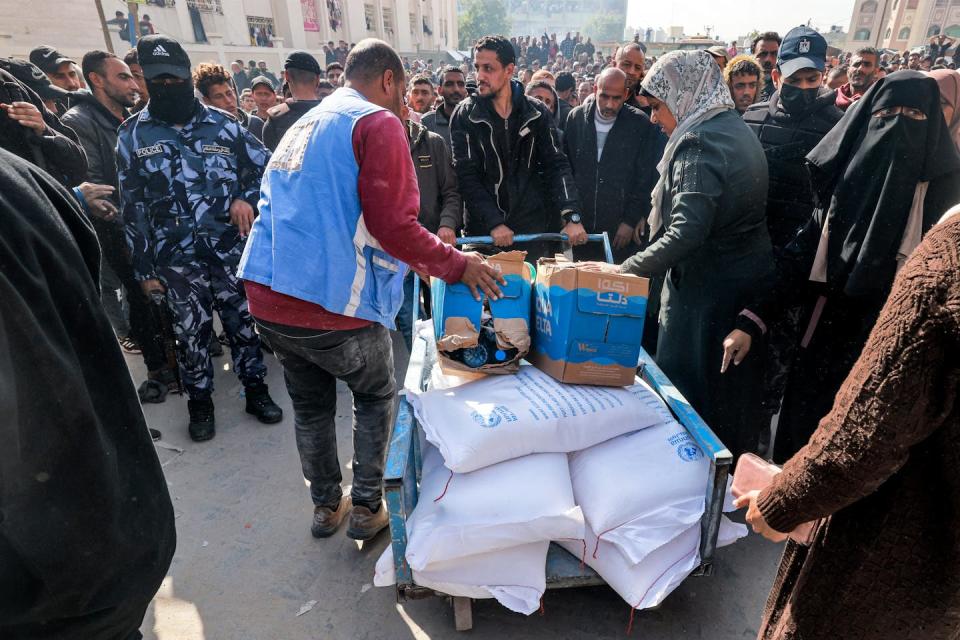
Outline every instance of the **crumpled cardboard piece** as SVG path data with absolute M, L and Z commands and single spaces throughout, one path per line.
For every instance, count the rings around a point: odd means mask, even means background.
M 457 375 L 470 374 L 511 374 L 519 371 L 520 362 L 530 350 L 531 340 L 530 316 L 528 312 L 522 317 L 496 318 L 497 302 L 490 304 L 490 311 L 493 316 L 493 327 L 497 337 L 497 344 L 502 349 L 518 349 L 517 355 L 509 361 L 474 368 L 451 358 L 445 354 L 460 349 L 474 347 L 479 343 L 479 330 L 468 317 L 447 317 L 444 322 L 443 335 L 437 340 L 438 360 L 441 369 L 444 373 Z M 504 275 L 518 275 L 532 285 L 532 279 L 530 271 L 524 262 L 526 251 L 508 251 L 491 256 L 485 261 Z

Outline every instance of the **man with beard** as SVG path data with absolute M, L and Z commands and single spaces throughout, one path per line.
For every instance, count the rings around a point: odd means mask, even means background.
M 229 114 L 203 105 L 195 97 L 188 56 L 179 43 L 160 34 L 142 38 L 136 46 L 151 97 L 147 107 L 120 127 L 117 148 L 121 207 L 134 274 L 145 294 L 166 300 L 173 314 L 175 329 L 179 341 L 178 362 L 183 383 L 189 395 L 189 434 L 195 442 L 214 438 L 213 367 L 209 351 L 212 329 L 212 309 L 216 306 L 231 348 L 234 368 L 245 388 L 246 410 L 265 423 L 280 422 L 283 413 L 270 398 L 265 382 L 266 369 L 243 288 L 236 275 L 236 268 L 255 215 L 261 178 L 270 153 Z
M 280 140 L 289 128 L 311 109 L 320 103 L 317 94 L 321 71 L 318 61 L 310 54 L 304 51 L 294 51 L 285 59 L 283 76 L 291 95 L 290 99 L 268 110 L 269 117 L 263 131 L 263 139 L 265 146 L 272 151 L 276 149 Z
M 656 168 L 663 146 L 657 129 L 643 113 L 625 103 L 629 94 L 626 74 L 616 68 L 608 68 L 598 76 L 595 99 L 571 111 L 564 137 L 565 148 L 583 204 L 584 226 L 588 233 L 608 233 L 612 243 L 615 262 L 620 263 L 641 249 L 634 243 L 634 230 L 641 220 L 645 220 L 651 207 L 650 194 L 659 176 Z M 603 253 L 601 245 L 584 245 L 575 249 L 573 256 L 579 260 L 603 260 Z
M 429 76 L 425 73 L 414 76 L 411 80 L 407 96 L 407 104 L 411 112 L 412 119 L 419 123 L 420 116 L 427 113 L 432 109 L 436 99 L 436 95 L 433 83 Z
M 83 89 L 83 83 L 80 76 L 80 71 L 73 60 L 64 56 L 52 47 L 44 45 L 31 50 L 29 57 L 30 62 L 40 68 L 53 84 L 67 92 L 74 92 Z M 47 103 L 48 108 L 59 117 L 63 115 L 68 108 L 68 100 L 55 100 Z
M 420 123 L 430 131 L 439 135 L 445 140 L 449 151 L 452 147 L 450 129 L 450 121 L 457 106 L 467 97 L 466 80 L 464 73 L 459 67 L 449 66 L 442 71 L 441 80 L 438 92 L 443 101 L 439 108 L 424 115 Z
M 782 39 L 777 32 L 765 32 L 754 39 L 751 50 L 763 69 L 763 87 L 760 93 L 760 100 L 768 101 L 776 89 L 772 78 L 772 74 L 777 58 Z
M 193 76 L 194 85 L 201 95 L 204 104 L 226 111 L 236 119 L 259 140 L 263 139 L 264 122 L 261 118 L 248 114 L 239 108 L 236 93 L 225 70 L 221 65 L 213 63 L 200 63 L 194 71 Z
M 615 55 L 615 65 L 627 76 L 627 84 L 630 95 L 626 103 L 639 109 L 649 116 L 650 111 L 641 95 L 640 84 L 646 73 L 645 53 L 640 43 L 632 42 L 619 47 Z
M 844 115 L 834 104 L 833 92 L 822 86 L 827 43 L 821 34 L 807 27 L 797 27 L 787 34 L 780 48 L 777 65 L 772 74 L 777 89 L 769 101 L 752 105 L 742 118 L 758 136 L 766 154 L 770 187 L 767 202 L 767 224 L 776 257 L 780 256 L 799 230 L 810 218 L 814 209 L 814 196 L 805 165 L 805 157 Z M 770 421 L 779 410 L 789 371 L 789 365 L 796 353 L 796 334 L 800 307 L 790 311 L 781 322 L 771 327 L 765 372 L 764 414 L 758 427 L 762 449 L 769 445 Z
M 879 68 L 879 53 L 874 47 L 865 47 L 857 50 L 853 56 L 848 68 L 848 82 L 837 89 L 836 102 L 837 107 L 844 111 L 864 94 L 878 79 L 877 73 Z
M 91 94 L 80 93 L 76 104 L 63 117 L 63 122 L 77 133 L 88 160 L 87 180 L 97 185 L 106 185 L 110 193 L 98 202 L 99 206 L 87 206 L 105 260 L 123 288 L 129 308 L 129 335 L 140 349 L 150 380 L 156 380 L 165 386 L 176 380 L 175 375 L 166 365 L 165 352 L 155 314 L 151 313 L 148 300 L 135 277 L 127 249 L 122 221 L 117 216 L 119 201 L 116 161 L 117 129 L 130 115 L 128 110 L 139 98 L 137 83 L 127 65 L 113 54 L 102 51 L 90 51 L 82 59 L 82 70 Z M 105 291 L 104 297 L 113 293 Z
M 484 36 L 473 47 L 479 95 L 466 98 L 455 112 L 451 124 L 455 168 L 466 209 L 466 235 L 490 235 L 499 251 L 513 247 L 514 234 L 541 233 L 563 229 L 573 245 L 584 244 L 587 239 L 581 220 L 579 200 L 568 160 L 560 149 L 558 134 L 547 107 L 537 100 L 524 95 L 523 87 L 512 79 L 515 71 L 514 51 L 508 40 L 501 36 Z M 554 251 L 546 242 L 516 247 L 526 250 L 531 262 Z
M 727 83 L 737 111 L 742 114 L 757 101 L 760 79 L 763 74 L 761 69 L 752 55 L 739 55 L 731 59 L 724 70 L 724 78 Z
M 138 113 L 146 105 L 149 96 L 144 78 L 142 69 L 139 64 L 136 48 L 132 48 L 123 56 L 123 62 L 127 65 L 137 84 L 138 88 L 138 99 L 134 106 L 129 109 L 132 114 Z

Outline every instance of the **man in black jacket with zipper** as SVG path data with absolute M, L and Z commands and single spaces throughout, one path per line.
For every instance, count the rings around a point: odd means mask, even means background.
M 474 47 L 478 94 L 465 99 L 454 113 L 451 123 L 454 163 L 462 196 L 466 206 L 466 235 L 491 235 L 498 250 L 512 248 L 515 234 L 564 231 L 574 246 L 586 242 L 577 189 L 550 113 L 541 102 L 525 96 L 521 85 L 511 80 L 515 70 L 515 54 L 509 40 L 501 36 L 485 36 Z M 529 262 L 552 253 L 552 247 L 544 242 L 516 247 L 527 251 Z
M 84 77 L 92 93 L 78 93 L 75 97 L 74 106 L 64 114 L 62 121 L 75 131 L 86 154 L 88 163 L 87 180 L 93 184 L 110 186 L 114 191 L 104 199 L 111 205 L 103 209 L 88 211 L 102 249 L 103 257 L 117 276 L 124 289 L 130 309 L 130 333 L 142 352 L 149 378 L 168 385 L 175 381 L 175 373 L 168 368 L 157 315 L 150 310 L 148 300 L 134 276 L 126 245 L 123 225 L 117 216 L 119 202 L 116 157 L 117 128 L 130 115 L 128 109 L 136 103 L 139 96 L 138 85 L 127 64 L 113 54 L 102 51 L 90 51 L 83 57 L 82 66 Z
M 566 154 L 569 159 L 582 204 L 583 223 L 588 233 L 608 232 L 616 260 L 619 264 L 642 248 L 634 243 L 634 231 L 638 224 L 647 217 L 651 206 L 650 194 L 658 178 L 657 166 L 663 149 L 663 143 L 657 127 L 639 110 L 624 103 L 630 96 L 627 75 L 617 68 L 608 68 L 598 77 L 595 98 L 572 110 L 568 119 L 564 137 Z M 575 258 L 583 260 L 604 260 L 601 245 L 587 245 L 574 250 Z

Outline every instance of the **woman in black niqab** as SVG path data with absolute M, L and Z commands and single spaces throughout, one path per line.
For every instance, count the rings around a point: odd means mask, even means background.
M 943 118 L 937 81 L 919 72 L 901 71 L 877 81 L 806 158 L 819 207 L 778 261 L 773 287 L 743 312 L 727 342 L 734 339 L 732 350 L 748 342 L 743 333 L 757 338 L 800 293 L 805 302 L 798 353 L 791 370 L 779 419 L 773 459 L 783 463 L 806 443 L 822 417 L 830 411 L 834 397 L 866 342 L 900 265 L 944 212 L 960 201 L 960 157 Z

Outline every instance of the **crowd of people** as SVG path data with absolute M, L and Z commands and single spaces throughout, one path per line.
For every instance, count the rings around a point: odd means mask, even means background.
M 809 27 L 761 33 L 749 48 L 670 52 L 653 61 L 637 39 L 605 55 L 582 36 L 482 37 L 461 66 L 403 59 L 381 40 L 326 45 L 323 64 L 306 51 L 291 52 L 278 75 L 261 62 L 193 63 L 177 40 L 147 34 L 123 57 L 91 50 L 78 63 L 49 46 L 37 47 L 28 60 L 0 59 L 0 201 L 4 235 L 0 248 L 0 370 L 17 384 L 0 390 L 0 402 L 21 445 L 0 452 L 0 563 L 24 578 L 0 585 L 0 635 L 39 637 L 69 628 L 75 637 L 135 638 L 145 608 L 171 560 L 174 529 L 169 499 L 119 348 L 142 358 L 148 374 L 136 392 L 141 402 L 164 402 L 173 389 L 186 393 L 189 437 L 200 443 L 216 436 L 213 359 L 228 345 L 248 413 L 267 425 L 285 420 L 265 383 L 265 348 L 277 356 L 293 406 L 297 446 L 313 505 L 311 534 L 328 538 L 347 520 L 347 536 L 368 541 L 387 525 L 381 484 L 396 395 L 390 330 L 397 329 L 410 347 L 413 319 L 430 308 L 414 297 L 414 279 L 432 276 L 497 299 L 503 280 L 479 252 L 521 249 L 531 262 L 559 251 L 558 243 L 515 244 L 517 234 L 563 232 L 577 260 L 651 279 L 644 347 L 735 456 L 758 452 L 785 466 L 774 485 L 741 501 L 755 530 L 775 540 L 801 522 L 833 516 L 810 549 L 789 544 L 760 630 L 760 638 L 934 638 L 956 633 L 960 598 L 956 510 L 960 312 L 960 215 L 948 215 L 960 199 L 960 75 L 945 55 L 952 43 L 937 38 L 938 55 L 860 48 L 829 63 L 825 38 Z M 335 430 L 337 379 L 350 386 L 354 407 L 352 490 L 343 494 Z M 85 563 L 66 581 L 44 544 L 66 550 L 81 543 L 111 559 L 97 569 L 97 601 L 86 598 Z M 103 509 L 98 540 L 52 541 Z M 616 263 L 605 264 L 601 247 L 585 242 L 595 232 L 609 235 Z M 492 236 L 493 248 L 456 248 L 460 236 Z M 85 485 L 79 502 L 70 483 Z

